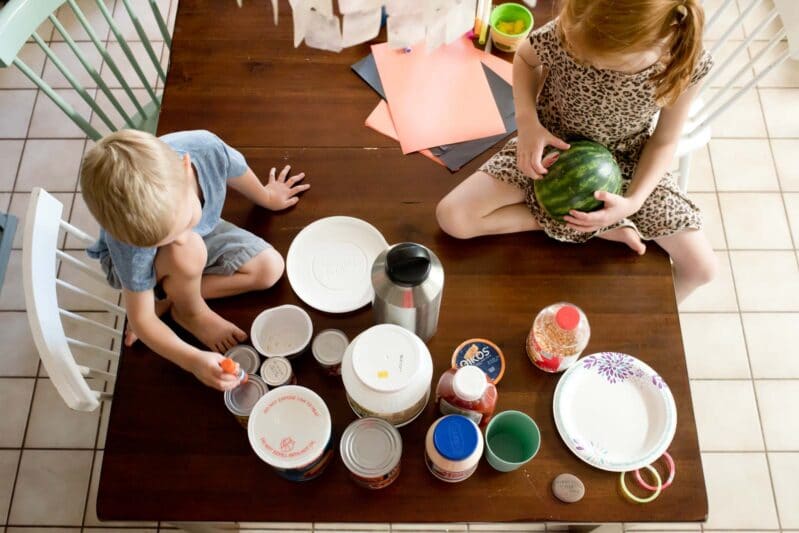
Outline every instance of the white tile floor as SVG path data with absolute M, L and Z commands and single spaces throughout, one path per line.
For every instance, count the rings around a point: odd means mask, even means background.
M 689 191 L 705 214 L 708 232 L 722 268 L 718 279 L 692 296 L 681 308 L 681 321 L 710 504 L 710 515 L 706 524 L 625 524 L 626 531 L 799 531 L 799 344 L 799 129 L 799 65 L 791 62 L 771 73 L 714 125 L 714 140 L 695 155 Z M 42 369 L 28 332 L 21 286 L 21 255 L 18 239 L 0 300 L 0 346 L 14 347 L 0 354 L 0 519 L 6 533 L 75 532 L 85 531 L 111 533 L 126 525 L 125 533 L 166 529 L 160 524 L 101 524 L 93 514 L 108 410 L 89 414 L 70 412 L 60 400 Z M 90 232 L 97 232 L 77 187 L 78 164 L 87 144 L 82 134 L 18 72 L 0 70 L 0 208 L 23 216 L 32 186 L 45 186 L 65 204 L 64 216 Z M 58 73 L 35 45 L 26 46 L 23 55 L 30 65 L 58 87 L 65 87 Z M 475 524 L 442 526 L 452 531 L 544 531 L 547 526 L 528 524 L 501 526 Z M 99 57 L 63 7 L 63 22 L 100 67 Z M 107 29 L 92 0 L 77 0 L 91 21 L 99 23 L 101 38 L 108 39 Z M 118 0 L 105 0 L 127 36 L 136 38 Z M 439 531 L 443 528 L 425 525 L 395 526 L 369 525 L 368 531 Z M 316 531 L 355 530 L 354 525 L 316 524 Z M 267 530 L 310 530 L 314 524 L 273 525 Z M 39 33 L 61 48 L 65 47 L 49 25 Z M 178 0 L 157 0 L 163 11 L 174 15 Z M 147 34 L 159 39 L 152 20 L 144 20 Z M 112 324 L 114 319 L 103 313 L 91 313 L 92 318 Z M 749 47 L 750 56 L 760 50 L 764 43 L 755 40 Z M 165 62 L 169 53 L 159 40 L 156 47 Z M 60 93 L 80 106 L 71 90 Z M 750 23 L 736 35 L 741 39 L 754 25 Z M 718 39 L 722 22 L 708 36 Z M 112 56 L 119 57 L 117 45 L 111 45 Z M 711 9 L 722 0 L 706 0 Z M 87 333 L 70 323 L 76 335 Z M 79 78 L 93 88 L 90 77 Z M 76 242 L 67 241 L 67 248 L 77 248 Z

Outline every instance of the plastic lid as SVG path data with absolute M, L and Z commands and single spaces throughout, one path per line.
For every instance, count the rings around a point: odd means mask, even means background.
M 411 286 L 419 285 L 428 278 L 431 267 L 431 260 L 429 251 L 425 247 L 418 244 L 406 242 L 395 245 L 388 252 L 386 258 L 386 272 L 388 276 L 393 282 L 404 285 Z
M 479 441 L 479 431 L 474 422 L 461 415 L 448 415 L 439 420 L 434 431 L 433 438 L 435 449 L 445 458 L 454 461 L 464 460 L 474 453 Z
M 350 340 L 342 331 L 335 329 L 327 329 L 318 333 L 313 342 L 312 347 L 312 351 L 316 360 L 325 365 L 330 366 L 340 364 Z
M 355 373 L 360 381 L 373 390 L 384 392 L 394 392 L 405 388 L 409 385 L 420 368 L 421 362 L 417 337 L 412 333 L 398 326 L 389 324 L 382 324 L 373 327 L 362 333 L 354 344 L 352 360 Z
M 564 305 L 555 313 L 555 320 L 559 327 L 565 330 L 574 330 L 578 325 L 580 321 L 580 312 L 576 307 L 569 305 Z
M 456 396 L 463 400 L 473 402 L 479 400 L 483 395 L 487 386 L 487 376 L 481 369 L 475 366 L 465 366 L 458 369 L 455 374 L 452 383 L 454 392 Z
M 373 418 L 363 418 L 355 421 L 348 426 L 342 436 L 340 446 L 341 457 L 348 469 L 354 473 L 366 477 L 375 477 L 387 474 L 399 463 L 402 452 L 402 442 L 399 432 L 389 423 L 381 419 Z

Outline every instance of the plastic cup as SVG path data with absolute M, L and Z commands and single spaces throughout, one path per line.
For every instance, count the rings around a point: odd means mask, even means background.
M 540 447 L 540 431 L 534 420 L 524 413 L 512 410 L 498 413 L 492 419 L 486 428 L 485 455 L 488 462 L 495 470 L 502 472 L 509 472 L 517 469 L 531 460 L 537 453 Z
M 527 38 L 533 27 L 534 23 L 534 18 L 532 13 L 526 6 L 516 3 L 504 3 L 494 8 L 489 19 L 491 28 L 492 39 L 495 47 L 504 52 L 515 52 L 523 41 Z M 499 23 L 504 22 L 512 22 L 520 20 L 524 23 L 523 28 L 521 32 L 512 34 L 504 32 L 499 29 Z

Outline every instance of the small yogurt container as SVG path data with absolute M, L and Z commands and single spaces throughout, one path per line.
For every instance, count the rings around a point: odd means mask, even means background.
M 295 385 L 297 381 L 292 368 L 290 361 L 284 357 L 273 357 L 265 360 L 261 366 L 260 371 L 261 376 L 269 387 L 274 388 L 286 385 Z
M 291 358 L 300 354 L 309 345 L 313 331 L 313 326 L 310 316 L 302 309 L 294 305 L 284 305 L 265 310 L 256 317 L 252 324 L 250 337 L 253 345 L 258 352 L 268 358 L 275 357 L 282 357 Z
M 336 329 L 326 329 L 318 333 L 314 339 L 312 345 L 312 351 L 315 359 L 329 374 L 334 376 L 341 375 L 341 365 L 349 340 L 344 332 Z
M 486 339 L 476 338 L 467 340 L 462 343 L 454 350 L 451 362 L 451 366 L 456 369 L 468 366 L 475 366 L 481 369 L 487 376 L 490 383 L 497 385 L 504 375 L 506 365 L 504 355 L 500 348 L 494 343 Z
M 292 481 L 307 481 L 319 476 L 330 462 L 333 454 L 332 441 L 332 424 L 328 407 L 319 395 L 307 388 L 294 385 L 287 385 L 271 391 L 261 398 L 253 409 L 248 426 L 248 435 L 251 446 L 257 455 L 281 476 Z
M 433 367 L 431 355 L 423 341 L 413 333 L 399 326 L 391 324 L 380 324 L 368 329 L 357 336 L 347 348 L 342 363 L 342 377 L 348 401 L 352 409 L 360 418 L 373 417 L 385 420 L 396 427 L 401 427 L 413 421 L 426 407 L 430 395 Z
M 239 385 L 234 388 L 224 392 L 224 403 L 227 408 L 237 419 L 244 428 L 247 428 L 248 422 L 251 412 L 258 401 L 268 392 L 268 388 L 266 384 L 259 376 L 252 374 L 247 374 L 247 380 L 243 380 Z
M 236 345 L 225 353 L 225 357 L 232 359 L 235 362 L 239 364 L 241 370 L 247 374 L 256 374 L 261 364 L 261 359 L 255 349 L 248 345 Z
M 343 433 L 340 444 L 340 452 L 342 460 L 349 471 L 354 482 L 360 486 L 370 489 L 381 489 L 386 487 L 396 480 L 400 472 L 400 463 L 402 452 L 402 439 L 397 429 L 386 421 L 376 418 L 364 418 L 352 422 Z
M 443 481 L 453 483 L 463 481 L 470 477 L 476 470 L 483 452 L 484 446 L 483 436 L 478 427 L 474 422 L 465 416 L 452 414 L 438 419 L 428 430 L 425 442 L 425 461 L 428 468 L 435 477 Z

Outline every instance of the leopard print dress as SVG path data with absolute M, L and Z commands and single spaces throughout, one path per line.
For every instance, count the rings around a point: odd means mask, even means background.
M 661 65 L 656 64 L 634 74 L 594 68 L 577 62 L 562 45 L 556 26 L 557 18 L 531 34 L 530 41 L 542 64 L 549 70 L 537 102 L 537 114 L 542 125 L 560 139 L 587 138 L 609 147 L 619 164 L 623 178 L 622 192 L 626 192 L 642 150 L 655 128 L 656 115 L 660 108 L 655 99 L 655 84 L 649 79 Z M 527 205 L 538 223 L 549 236 L 565 242 L 583 242 L 605 231 L 621 226 L 631 226 L 646 240 L 668 236 L 689 228 L 701 229 L 703 222 L 699 208 L 681 191 L 671 173 L 665 174 L 638 211 L 627 219 L 595 232 L 584 233 L 574 230 L 550 217 L 536 202 L 532 180 L 518 169 L 516 153 L 517 138 L 514 138 L 479 168 L 483 171 L 501 181 L 513 184 L 525 192 Z M 710 54 L 704 52 L 692 76 L 691 83 L 696 83 L 708 73 L 712 65 Z

